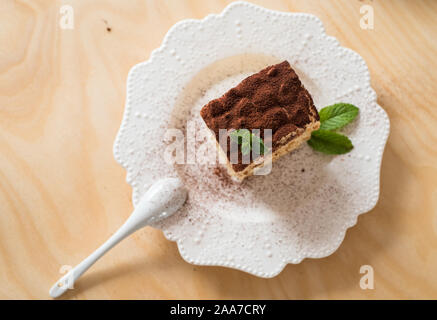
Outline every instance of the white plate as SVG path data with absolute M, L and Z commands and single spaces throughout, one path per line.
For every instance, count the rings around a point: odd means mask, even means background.
M 332 254 L 340 245 L 348 228 L 356 224 L 358 215 L 371 210 L 378 201 L 381 158 L 389 132 L 389 121 L 386 114 L 376 101 L 376 94 L 371 88 L 368 68 L 362 58 L 356 53 L 340 46 L 336 39 L 326 35 L 321 20 L 310 14 L 275 12 L 242 1 L 229 5 L 220 15 L 210 15 L 202 20 L 185 20 L 174 25 L 166 36 L 162 46 L 153 52 L 150 59 L 133 67 L 128 76 L 126 107 L 122 124 L 114 145 L 114 157 L 127 171 L 127 182 L 133 186 L 133 201 L 136 206 L 140 197 L 158 177 L 180 174 L 190 188 L 189 201 L 181 212 L 155 227 L 161 228 L 168 239 L 177 242 L 182 257 L 188 262 L 201 265 L 219 265 L 243 270 L 261 277 L 272 277 L 278 274 L 287 263 L 299 263 L 305 258 L 321 258 Z M 187 165 L 176 168 L 165 163 L 163 153 L 166 128 L 179 125 L 178 120 L 190 118 L 203 130 L 198 112 L 203 104 L 221 95 L 248 75 L 283 59 L 290 62 L 311 94 L 318 109 L 339 101 L 353 103 L 360 108 L 359 118 L 343 130 L 351 139 L 355 147 L 348 155 L 328 156 L 315 152 L 306 145 L 275 162 L 271 175 L 251 177 L 241 185 L 227 185 L 205 165 Z M 201 147 L 204 142 L 197 142 L 197 147 Z M 182 116 L 181 110 L 189 111 Z

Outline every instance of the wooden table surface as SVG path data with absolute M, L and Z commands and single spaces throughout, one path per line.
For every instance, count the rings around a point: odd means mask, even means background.
M 133 65 L 148 58 L 151 51 L 159 46 L 167 30 L 180 19 L 201 18 L 210 13 L 218 13 L 230 2 L 217 0 L 59 1 L 22 1 L 1 0 L 0 5 L 0 298 L 48 298 L 48 289 L 59 276 L 61 265 L 75 265 L 120 226 L 132 210 L 131 189 L 125 181 L 125 171 L 113 160 L 112 147 L 123 114 L 127 73 Z M 387 111 L 391 121 L 391 132 L 384 156 L 381 175 L 381 197 L 375 209 L 359 218 L 358 225 L 349 230 L 341 248 L 328 258 L 304 260 L 300 265 L 290 265 L 274 279 L 261 279 L 239 271 L 218 267 L 201 267 L 188 264 L 180 257 L 175 243 L 167 241 L 159 230 L 146 228 L 123 242 L 104 257 L 64 296 L 71 299 L 204 298 L 212 299 L 231 298 L 358 298 L 437 298 L 437 74 L 437 1 L 377 0 L 371 1 L 267 0 L 254 2 L 269 8 L 285 11 L 314 13 L 323 21 L 328 34 L 337 37 L 341 44 L 360 53 L 367 62 L 380 105 Z M 360 6 L 370 4 L 374 9 L 374 30 L 360 29 Z M 359 268 L 363 265 L 373 266 L 375 289 L 361 290 Z M 74 30 L 60 28 L 60 7 L 68 3 L 74 10 Z

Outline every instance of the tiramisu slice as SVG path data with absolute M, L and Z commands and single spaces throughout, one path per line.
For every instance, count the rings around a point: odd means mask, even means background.
M 201 115 L 207 126 L 214 134 L 219 150 L 227 159 L 227 167 L 230 175 L 241 180 L 253 174 L 255 168 L 262 166 L 268 161 L 273 161 L 296 148 L 311 137 L 311 132 L 318 129 L 320 125 L 319 116 L 309 92 L 304 88 L 297 75 L 288 62 L 285 61 L 279 64 L 268 67 L 255 74 L 250 76 L 219 98 L 211 101 L 201 109 Z M 271 140 L 267 141 L 271 148 L 257 155 L 251 152 L 250 161 L 243 161 L 243 155 L 248 150 L 241 143 L 238 147 L 238 161 L 230 161 L 236 158 L 228 137 L 225 145 L 219 143 L 219 137 L 220 129 L 225 129 L 232 133 L 232 129 L 242 133 L 255 132 L 258 128 L 260 133 L 253 138 L 270 139 L 264 135 L 264 129 L 271 129 Z

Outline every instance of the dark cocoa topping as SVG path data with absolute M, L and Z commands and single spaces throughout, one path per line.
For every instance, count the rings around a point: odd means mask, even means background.
M 285 61 L 279 64 L 268 67 L 245 79 L 218 99 L 213 100 L 203 107 L 200 113 L 206 124 L 215 134 L 217 142 L 219 138 L 219 129 L 260 129 L 262 139 L 264 129 L 272 129 L 272 145 L 273 151 L 285 143 L 280 140 L 293 132 L 297 132 L 300 128 L 304 129 L 311 122 L 320 119 L 310 95 L 301 83 L 297 75 L 288 62 Z M 241 171 L 249 165 L 240 163 L 231 165 L 235 171 Z M 287 142 L 299 135 L 293 134 Z M 230 160 L 229 140 L 227 154 Z M 239 150 L 239 162 L 242 157 Z

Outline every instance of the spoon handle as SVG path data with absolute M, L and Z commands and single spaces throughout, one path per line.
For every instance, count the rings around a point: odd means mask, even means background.
M 139 229 L 129 221 L 129 218 L 110 238 L 91 254 L 57 281 L 52 287 L 49 292 L 51 297 L 56 298 L 66 292 L 69 288 L 73 288 L 75 281 L 95 263 L 99 259 L 108 251 L 122 240 L 134 232 Z
M 164 178 L 153 184 L 152 186 L 141 199 L 133 212 L 124 224 L 102 245 L 79 264 L 58 280 L 49 291 L 50 297 L 57 298 L 68 290 L 73 288 L 75 281 L 109 250 L 122 240 L 134 232 L 151 223 L 166 218 L 176 212 L 184 203 L 187 197 L 187 192 L 178 178 Z

